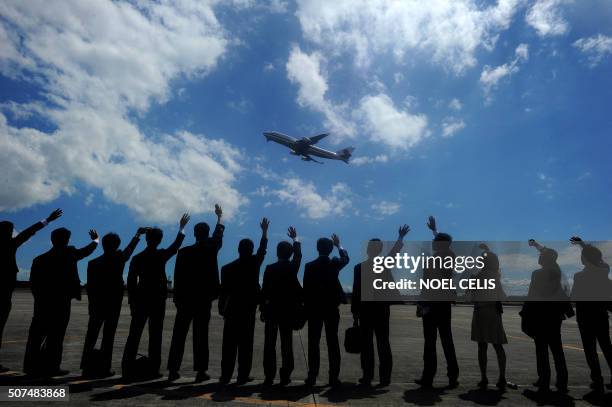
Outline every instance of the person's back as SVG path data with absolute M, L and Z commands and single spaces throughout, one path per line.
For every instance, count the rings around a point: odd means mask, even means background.
M 91 297 L 98 294 L 102 300 L 111 296 L 123 295 L 124 287 L 123 275 L 126 261 L 122 252 L 119 251 L 114 253 L 106 253 L 92 260 L 88 263 L 87 274 L 87 288 L 88 296 Z
M 34 259 L 30 276 L 31 288 L 35 298 L 43 300 L 64 300 L 74 298 L 80 298 L 80 280 L 78 274 L 77 263 L 76 248 L 72 246 L 65 246 L 67 247 L 53 248 Z
M 166 264 L 168 260 L 165 255 L 164 249 L 151 248 L 147 248 L 133 257 L 130 266 L 130 274 L 133 273 L 138 276 L 138 280 L 134 287 L 134 293 L 138 299 L 142 300 L 155 299 L 163 299 L 167 298 L 167 288 L 168 282 L 165 269 Z
M 348 256 L 339 258 L 335 257 L 330 259 L 329 256 L 319 256 L 318 258 L 306 264 L 304 272 L 304 299 L 307 309 L 311 312 L 324 312 L 327 310 L 334 309 L 344 301 L 342 288 L 339 279 L 339 272 L 348 262 Z

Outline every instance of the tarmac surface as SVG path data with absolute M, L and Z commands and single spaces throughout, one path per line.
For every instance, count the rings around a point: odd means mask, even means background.
M 342 353 L 341 386 L 337 389 L 327 388 L 327 357 L 324 337 L 321 346 L 321 374 L 316 387 L 305 387 L 307 338 L 306 329 L 294 333 L 295 368 L 290 386 L 282 388 L 277 385 L 267 388 L 263 386 L 263 323 L 257 321 L 252 375 L 255 381 L 239 387 L 233 381 L 225 387 L 216 383 L 220 373 L 222 318 L 213 310 L 210 329 L 210 381 L 196 384 L 192 370 L 191 332 L 188 339 L 180 379 L 170 384 L 165 377 L 148 382 L 123 384 L 119 375 L 103 380 L 83 380 L 78 370 L 87 323 L 87 296 L 81 302 L 73 301 L 71 319 L 66 335 L 62 368 L 70 370 L 71 374 L 42 382 L 28 380 L 20 373 L 32 310 L 32 299 L 29 291 L 17 290 L 13 297 L 13 308 L 5 330 L 0 362 L 13 370 L 0 375 L 0 386 L 55 385 L 69 385 L 70 404 L 142 405 L 183 404 L 243 406 L 263 405 L 282 406 L 368 405 L 389 406 L 412 404 L 424 406 L 473 405 L 589 405 L 612 406 L 612 392 L 608 391 L 604 397 L 594 397 L 589 388 L 590 379 L 575 319 L 565 321 L 562 329 L 564 346 L 569 372 L 569 394 L 552 393 L 546 396 L 537 395 L 532 384 L 536 379 L 535 347 L 531 339 L 520 331 L 519 307 L 506 306 L 503 318 L 509 343 L 506 347 L 508 380 L 520 386 L 515 390 L 498 391 L 493 385 L 497 379 L 497 364 L 494 350 L 489 347 L 489 390 L 479 390 L 476 385 L 480 379 L 476 344 L 470 340 L 472 310 L 471 306 L 456 306 L 453 310 L 453 333 L 460 369 L 459 388 L 446 389 L 447 382 L 443 352 L 438 345 L 438 373 L 432 390 L 421 389 L 413 382 L 421 374 L 423 340 L 421 323 L 412 305 L 394 306 L 391 313 L 391 340 L 394 362 L 392 382 L 388 387 L 361 388 L 356 383 L 361 374 L 358 355 Z M 129 308 L 125 299 L 115 343 L 113 369 L 120 374 L 120 361 L 129 326 Z M 167 359 L 175 313 L 174 305 L 168 300 L 164 327 L 163 357 Z M 344 339 L 344 330 L 353 324 L 349 306 L 341 306 L 340 341 Z M 146 354 L 147 334 L 146 328 L 141 342 L 140 353 Z M 605 380 L 609 382 L 609 371 L 600 357 Z M 25 405 L 30 402 L 20 401 L 13 404 Z

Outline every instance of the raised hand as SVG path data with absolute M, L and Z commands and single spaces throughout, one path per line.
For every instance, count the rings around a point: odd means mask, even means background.
M 410 232 L 410 226 L 409 226 L 405 224 L 401 226 L 400 225 L 398 232 L 399 238 L 402 239 Z
M 179 225 L 180 225 L 181 230 L 182 229 L 186 226 L 190 219 L 190 215 L 187 213 L 186 213 L 181 217 Z
M 63 212 L 62 210 L 58 208 L 52 212 L 51 213 L 46 219 L 47 222 L 51 222 L 57 219 L 62 216 Z
M 270 222 L 265 216 L 260 223 L 260 226 L 262 230 L 264 233 L 268 230 Z
M 287 234 L 291 239 L 295 241 L 297 237 L 297 233 L 295 228 L 292 226 L 291 225 L 288 229 L 288 233 Z
M 579 244 L 583 243 L 582 239 L 580 237 L 576 236 L 572 236 L 570 239 L 570 242 L 573 244 Z
M 215 204 L 215 214 L 219 220 L 222 216 L 222 209 L 220 205 L 219 204 Z
M 339 236 L 334 233 L 333 235 L 332 233 L 331 239 L 335 247 L 340 247 L 340 240 Z
M 91 240 L 95 240 L 98 239 L 98 234 L 96 230 L 95 229 L 91 229 L 89 232 L 89 237 L 90 235 Z
M 434 216 L 429 216 L 428 219 L 427 226 L 434 234 L 437 233 L 437 229 L 436 220 Z
M 528 245 L 531 247 L 537 247 L 538 244 L 537 243 L 535 240 L 536 239 L 529 239 L 528 241 Z
M 139 227 L 137 231 L 137 234 L 140 235 L 146 234 L 149 229 L 150 231 L 150 227 Z

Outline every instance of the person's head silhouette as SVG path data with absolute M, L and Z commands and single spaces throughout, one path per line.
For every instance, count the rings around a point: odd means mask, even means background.
M 277 256 L 279 260 L 288 260 L 291 256 L 293 253 L 293 247 L 290 242 L 284 241 L 282 241 L 278 243 L 277 248 Z
M 239 256 L 242 258 L 250 256 L 253 254 L 254 246 L 254 244 L 251 239 L 246 238 L 244 239 L 240 240 L 238 248 Z
M 210 228 L 208 224 L 204 222 L 199 222 L 201 223 L 197 223 L 194 227 L 194 236 L 197 242 L 203 241 L 209 237 Z
M 584 246 L 582 250 L 581 257 L 581 261 L 583 265 L 587 266 L 591 265 L 592 266 L 600 266 L 603 262 L 603 256 L 601 250 L 594 246 L 589 244 Z
M 53 247 L 58 248 L 66 247 L 68 244 L 71 236 L 71 232 L 67 229 L 62 227 L 57 229 L 53 230 L 51 234 L 51 240 Z
M 163 232 L 161 229 L 157 228 L 151 228 L 147 230 L 146 234 L 146 238 L 147 246 L 151 248 L 157 248 L 157 247 L 161 242 L 163 238 Z
M 6 242 L 10 240 L 13 236 L 14 226 L 12 222 L 8 221 L 1 221 L 0 224 L 0 242 Z
M 542 248 L 539 255 L 538 264 L 544 268 L 557 267 L 557 262 L 558 254 L 555 250 L 548 248 Z
M 381 240 L 378 238 L 372 238 L 374 239 L 370 239 L 367 245 L 367 255 L 369 259 L 371 259 L 377 256 L 381 253 L 383 248 L 383 244 Z
M 324 237 L 317 239 L 317 245 L 316 243 L 317 250 L 320 256 L 329 256 L 333 249 L 333 242 L 331 239 Z
M 105 253 L 112 253 L 116 252 L 119 248 L 121 241 L 120 237 L 115 233 L 108 233 L 103 237 L 101 241 L 103 249 Z
M 438 251 L 447 250 L 449 249 L 452 242 L 452 237 L 450 234 L 444 233 L 437 233 L 434 238 L 432 243 L 432 247 L 434 251 Z

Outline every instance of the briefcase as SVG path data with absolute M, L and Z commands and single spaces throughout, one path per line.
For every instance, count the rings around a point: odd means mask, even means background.
M 358 325 L 354 325 L 346 330 L 345 333 L 344 345 L 346 353 L 359 354 L 361 351 L 361 329 Z

